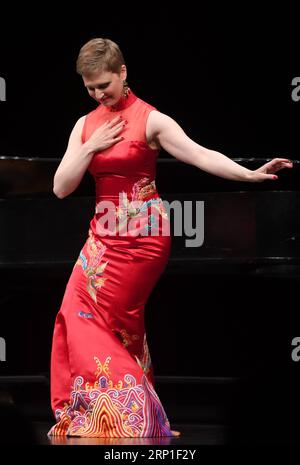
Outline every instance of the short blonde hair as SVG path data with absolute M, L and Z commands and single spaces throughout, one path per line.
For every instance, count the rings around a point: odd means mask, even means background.
M 88 76 L 94 74 L 95 72 L 108 71 L 119 74 L 121 70 L 121 66 L 125 63 L 122 53 L 118 45 L 110 39 L 102 38 L 95 38 L 87 42 L 80 50 L 76 64 L 76 70 L 78 74 Z

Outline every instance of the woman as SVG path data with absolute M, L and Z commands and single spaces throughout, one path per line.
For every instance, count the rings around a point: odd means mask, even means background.
M 151 291 L 165 268 L 170 252 L 171 241 L 168 216 L 155 185 L 155 169 L 158 152 L 161 147 L 178 159 L 220 177 L 240 181 L 259 182 L 270 179 L 277 179 L 276 172 L 285 167 L 293 167 L 288 159 L 275 159 L 254 171 L 248 170 L 222 154 L 205 148 L 190 139 L 173 119 L 138 98 L 128 87 L 126 80 L 127 72 L 123 56 L 117 44 L 107 39 L 92 39 L 81 48 L 77 61 L 77 69 L 89 93 L 99 104 L 95 110 L 78 120 L 70 136 L 68 147 L 54 177 L 54 194 L 63 199 L 77 188 L 86 170 L 94 176 L 96 185 L 96 205 L 95 214 L 91 221 L 87 240 L 72 271 L 55 324 L 51 363 L 51 388 L 52 406 L 57 421 L 48 434 L 91 437 L 141 437 L 172 436 L 180 434 L 171 430 L 169 422 L 154 388 L 154 378 L 144 325 L 144 308 Z

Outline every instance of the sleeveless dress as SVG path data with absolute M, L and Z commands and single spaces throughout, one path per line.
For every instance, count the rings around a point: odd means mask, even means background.
M 167 264 L 171 247 L 170 224 L 168 214 L 155 186 L 156 162 L 158 151 L 150 148 L 146 140 L 146 122 L 150 112 L 155 108 L 140 99 L 130 89 L 127 98 L 123 97 L 112 107 L 99 106 L 86 116 L 82 137 L 83 144 L 97 127 L 121 114 L 127 123 L 121 134 L 125 139 L 94 155 L 88 169 L 95 179 L 96 193 L 95 214 L 90 223 L 86 241 L 72 270 L 55 323 L 51 359 L 51 404 L 57 422 L 49 431 L 49 436 L 116 437 L 151 437 L 172 436 L 168 419 L 154 388 L 154 376 L 146 336 L 144 320 L 145 305 L 152 290 Z

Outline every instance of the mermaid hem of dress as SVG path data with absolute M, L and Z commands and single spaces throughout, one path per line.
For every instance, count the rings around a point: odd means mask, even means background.
M 119 390 L 112 388 L 102 390 L 98 388 L 93 388 L 88 392 L 82 389 L 72 393 L 72 406 L 67 406 L 58 413 L 59 421 L 48 431 L 48 436 L 94 437 L 112 438 L 125 437 L 131 438 L 142 437 L 157 437 L 172 436 L 169 422 L 159 399 L 152 385 L 144 374 L 140 384 L 136 384 L 133 375 L 126 375 L 127 385 Z

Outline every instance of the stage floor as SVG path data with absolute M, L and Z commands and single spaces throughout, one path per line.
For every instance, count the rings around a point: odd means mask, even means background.
M 131 445 L 172 445 L 176 446 L 185 445 L 220 445 L 226 443 L 226 427 L 222 425 L 185 424 L 173 424 L 171 429 L 181 431 L 181 436 L 174 438 L 90 438 L 68 437 L 54 437 L 48 438 L 47 433 L 52 425 L 46 422 L 35 422 L 34 425 L 37 440 L 37 444 L 42 445 L 122 445 L 130 446 Z

